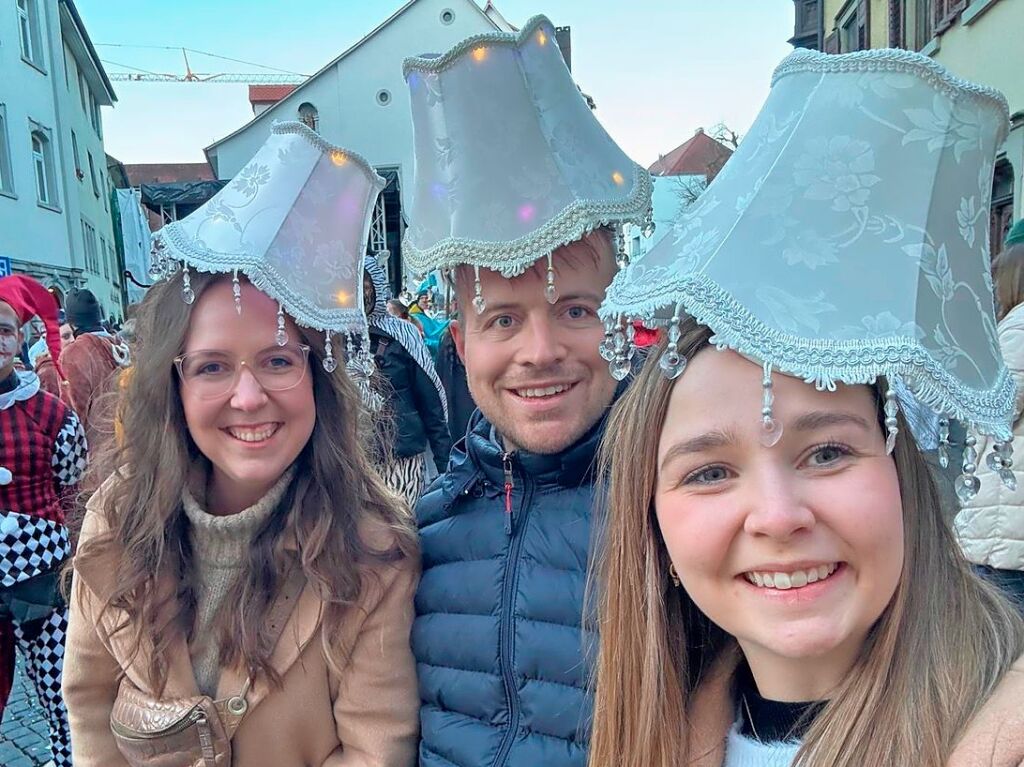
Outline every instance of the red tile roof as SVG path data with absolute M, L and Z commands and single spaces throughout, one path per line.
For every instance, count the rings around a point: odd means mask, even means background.
M 705 133 L 703 129 L 699 129 L 694 136 L 667 154 L 662 156 L 647 169 L 655 176 L 696 175 L 714 175 L 731 155 L 733 150 Z
M 283 99 L 294 91 L 297 85 L 248 85 L 250 104 L 273 104 Z
M 124 165 L 126 175 L 131 186 L 146 184 L 186 182 L 216 180 L 209 163 L 203 163 L 164 163 L 128 164 Z

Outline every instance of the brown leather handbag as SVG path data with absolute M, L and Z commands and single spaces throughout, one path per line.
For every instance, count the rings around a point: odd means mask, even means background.
M 223 700 L 213 700 L 210 696 L 200 695 L 177 699 L 159 699 L 140 689 L 125 676 L 122 680 L 111 712 L 110 726 L 115 741 L 122 755 L 131 767 L 232 767 L 231 741 L 246 712 L 258 703 L 267 690 L 265 684 L 250 696 L 251 675 L 239 694 Z M 296 566 L 291 571 L 268 616 L 267 622 L 271 640 L 271 646 L 275 646 L 306 582 L 301 567 Z

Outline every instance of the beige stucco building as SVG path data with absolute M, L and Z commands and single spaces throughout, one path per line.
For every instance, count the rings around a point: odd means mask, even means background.
M 1013 221 L 1024 217 L 1024 0 L 794 0 L 796 16 L 793 44 L 834 53 L 844 53 L 868 48 L 899 47 L 918 51 L 933 58 L 960 77 L 996 88 L 1006 94 L 1011 118 L 1011 131 L 998 160 L 994 181 L 991 230 L 994 255 L 999 251 L 1006 232 Z

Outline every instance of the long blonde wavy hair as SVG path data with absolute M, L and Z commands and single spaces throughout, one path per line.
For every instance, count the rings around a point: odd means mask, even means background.
M 173 359 L 183 351 L 193 308 L 181 299 L 181 282 L 170 279 L 151 288 L 139 309 L 135 366 L 115 410 L 124 429 L 90 467 L 92 488 L 114 475 L 102 490 L 102 513 L 109 530 L 87 541 L 75 555 L 75 568 L 95 559 L 113 567 L 113 591 L 101 596 L 102 611 L 114 608 L 127 616 L 117 630 L 127 632 L 135 652 L 147 647 L 149 680 L 158 691 L 166 684 L 167 650 L 178 635 L 189 633 L 194 620 L 195 590 L 186 520 L 180 496 L 194 462 L 205 461 L 187 429 Z M 281 505 L 256 535 L 244 572 L 224 602 L 228 606 L 215 627 L 221 639 L 221 664 L 240 666 L 280 682 L 269 663 L 272 648 L 265 630 L 267 615 L 291 567 L 299 565 L 324 602 L 322 640 L 330 668 L 339 674 L 345 660 L 331 640 L 363 590 L 368 566 L 404 560 L 417 554 L 416 534 L 407 507 L 386 489 L 364 454 L 359 393 L 346 374 L 323 372 L 323 334 L 299 327 L 300 342 L 311 347 L 309 365 L 317 417 L 311 437 L 296 460 L 297 471 Z M 190 282 L 197 298 L 224 276 L 194 273 Z M 362 537 L 367 528 L 383 531 L 372 543 Z M 379 551 L 379 540 L 390 538 L 391 546 Z M 177 582 L 177 594 L 160 586 Z
M 1000 593 L 972 573 L 941 513 L 936 486 L 903 420 L 894 457 L 903 501 L 905 559 L 900 581 L 889 605 L 872 628 L 853 669 L 809 728 L 795 764 L 799 767 L 937 767 L 944 765 L 964 729 L 1024 648 L 1024 621 Z M 673 385 L 658 369 L 663 341 L 611 414 L 600 462 L 608 482 L 607 517 L 587 592 L 597 606 L 600 633 L 590 767 L 685 767 L 688 706 L 716 659 L 736 648 L 735 640 L 711 622 L 669 577 L 670 559 L 658 527 L 653 504 L 657 449 Z M 710 330 L 691 321 L 684 329 L 682 352 L 688 359 L 709 346 Z

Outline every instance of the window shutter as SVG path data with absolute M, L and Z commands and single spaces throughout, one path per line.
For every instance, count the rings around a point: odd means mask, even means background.
M 906 4 L 907 0 L 889 0 L 889 46 L 895 48 L 902 48 L 906 47 Z
M 859 0 L 857 11 L 858 50 L 865 50 L 870 48 L 870 40 L 868 27 L 869 13 L 869 0 Z

